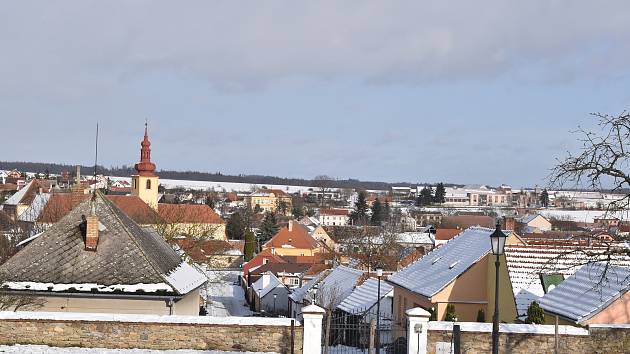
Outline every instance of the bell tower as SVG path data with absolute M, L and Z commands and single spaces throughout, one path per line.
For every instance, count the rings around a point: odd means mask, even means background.
M 158 206 L 158 177 L 155 173 L 156 165 L 151 162 L 151 154 L 150 143 L 148 135 L 148 123 L 145 122 L 145 129 L 144 138 L 141 144 L 141 152 L 140 161 L 134 165 L 137 174 L 132 176 L 132 195 L 137 196 L 153 209 L 157 210 Z

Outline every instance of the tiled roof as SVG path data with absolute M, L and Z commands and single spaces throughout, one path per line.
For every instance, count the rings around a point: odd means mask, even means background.
M 19 215 L 18 220 L 28 222 L 34 222 L 38 221 L 42 212 L 48 201 L 51 196 L 51 193 L 39 193 L 34 196 L 34 198 L 27 209 Z
M 231 244 L 226 241 L 220 240 L 195 240 L 188 238 L 181 239 L 176 239 L 172 241 L 195 262 L 198 263 L 206 263 L 211 256 L 240 256 L 244 254 L 239 250 L 234 248 Z
M 106 197 L 113 202 L 126 214 L 137 223 L 142 225 L 151 224 L 159 223 L 159 215 L 147 204 L 143 200 L 136 196 L 131 196 L 109 195 Z
M 508 271 L 516 303 L 518 317 L 523 318 L 527 315 L 527 309 L 533 301 L 538 301 L 545 293 L 540 278 L 540 274 L 561 274 L 566 278 L 574 274 L 584 264 L 597 259 L 588 255 L 601 254 L 601 259 L 605 258 L 606 247 L 598 246 L 590 246 L 586 244 L 565 242 L 563 243 L 542 243 L 523 245 L 506 245 L 505 253 Z M 630 266 L 630 260 L 624 260 L 617 256 L 612 262 L 616 265 Z
M 488 227 L 490 228 L 495 226 L 495 220 L 493 217 L 482 215 L 455 215 L 453 216 L 445 216 L 442 220 L 442 224 L 457 227 L 463 229 L 475 226 Z
M 351 294 L 342 301 L 337 307 L 340 310 L 353 314 L 361 314 L 371 309 L 376 304 L 378 297 L 378 280 L 374 278 L 368 278 L 365 282 L 354 289 Z M 393 286 L 382 279 L 380 283 L 381 290 L 380 288 L 381 299 L 385 297 L 390 292 L 393 290 Z
M 429 298 L 436 294 L 483 257 L 490 251 L 491 245 L 489 235 L 495 230 L 488 228 L 472 227 L 465 230 L 442 246 L 432 251 L 419 260 L 391 276 L 388 281 Z
M 143 229 L 98 191 L 93 202 L 84 201 L 0 267 L 0 272 L 7 282 L 57 286 L 65 284 L 81 284 L 85 286 L 70 287 L 88 292 L 119 285 L 152 285 L 161 285 L 160 289 L 180 294 L 191 286 L 197 287 L 205 282 L 205 276 L 186 265 L 172 248 L 152 228 Z M 94 203 L 96 214 L 100 221 L 98 246 L 96 251 L 86 251 L 80 229 L 81 215 L 90 215 L 90 203 Z
M 283 263 L 267 263 L 257 268 L 251 272 L 252 275 L 261 274 L 266 272 L 270 272 L 277 276 L 281 272 L 283 273 L 300 274 L 304 273 L 311 268 L 311 264 L 305 264 Z
M 302 303 L 306 298 L 311 290 L 325 278 L 333 270 L 324 270 L 318 274 L 301 287 L 294 290 L 289 296 L 291 300 L 297 303 Z
M 158 212 L 160 216 L 165 222 L 172 223 L 191 223 L 214 224 L 222 224 L 225 222 L 221 218 L 213 209 L 206 205 L 200 204 L 168 204 L 160 203 L 158 206 Z
M 257 191 L 252 194 L 252 196 L 266 196 L 272 193 L 273 193 L 275 197 L 290 197 L 287 193 L 282 190 L 278 189 L 258 189 Z
M 349 210 L 343 209 L 327 209 L 323 208 L 319 210 L 319 214 L 322 215 L 332 215 L 349 216 L 350 212 Z
M 540 306 L 545 310 L 580 323 L 594 316 L 630 289 L 630 268 L 607 265 L 603 262 L 588 264 L 579 269 L 575 274 L 562 282 L 539 300 Z
M 286 247 L 302 249 L 315 249 L 319 247 L 318 243 L 307 231 L 301 224 L 293 223 L 292 229 L 290 232 L 288 226 L 283 227 L 268 241 L 262 246 L 265 248 L 269 248 L 273 247 L 278 248 Z
M 35 182 L 34 181 L 36 180 L 31 180 L 27 185 L 23 187 L 15 193 L 4 202 L 4 204 L 11 205 L 17 205 L 22 203 L 22 201 L 32 188 Z
M 454 237 L 460 233 L 462 231 L 459 229 L 439 228 L 436 231 L 435 239 L 438 240 L 443 240 L 443 241 L 452 239 Z
M 72 193 L 52 193 L 39 216 L 37 221 L 44 223 L 54 223 L 58 221 L 65 216 L 71 211 L 74 206 Z M 83 201 L 89 197 L 86 195 L 80 197 Z

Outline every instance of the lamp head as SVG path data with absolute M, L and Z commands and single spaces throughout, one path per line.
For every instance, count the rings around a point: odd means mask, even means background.
M 492 251 L 494 255 L 501 255 L 504 253 L 504 249 L 507 236 L 503 233 L 501 229 L 501 225 L 499 221 L 497 221 L 496 228 L 494 232 L 490 236 L 491 241 Z

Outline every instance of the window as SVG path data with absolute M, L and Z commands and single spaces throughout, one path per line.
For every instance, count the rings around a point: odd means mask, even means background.
M 151 181 L 149 178 L 146 182 L 146 189 L 151 189 Z
M 299 279 L 297 278 L 290 278 L 289 281 L 290 285 L 295 286 L 299 286 Z
M 269 259 L 265 258 L 263 260 L 263 264 L 268 264 L 269 263 Z

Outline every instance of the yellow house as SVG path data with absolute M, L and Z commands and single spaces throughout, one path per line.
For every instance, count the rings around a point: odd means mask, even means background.
M 310 236 L 305 227 L 293 221 L 289 221 L 289 225 L 282 228 L 268 241 L 262 246 L 262 250 L 271 250 L 272 253 L 281 256 L 313 256 L 321 251 L 318 241 L 311 236 Z
M 258 207 L 265 212 L 279 212 L 285 215 L 291 214 L 292 210 L 292 197 L 280 189 L 259 189 L 246 198 L 248 204 L 251 209 L 254 210 Z
M 394 308 L 395 318 L 403 319 L 406 309 L 421 307 L 434 312 L 436 320 L 444 320 L 448 305 L 452 303 L 458 321 L 476 321 L 482 310 L 485 322 L 491 322 L 494 309 L 495 277 L 494 256 L 491 251 L 490 235 L 494 230 L 489 228 L 473 227 L 465 230 L 457 236 L 412 264 L 391 276 L 388 281 L 394 285 Z M 516 306 L 504 256 L 502 255 L 499 272 L 500 310 L 500 321 L 512 322 L 517 318 Z M 515 234 L 510 232 L 505 244 L 521 244 L 524 242 Z

